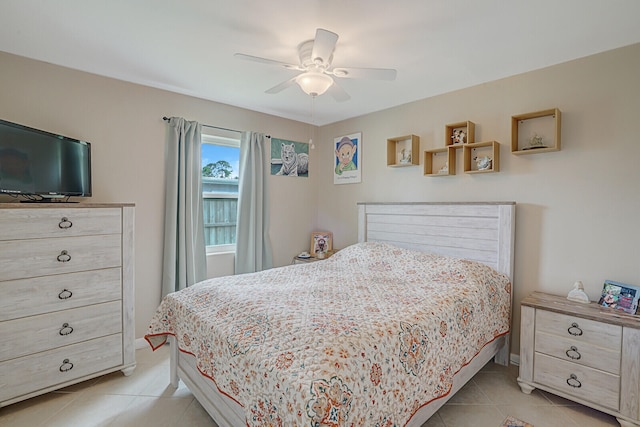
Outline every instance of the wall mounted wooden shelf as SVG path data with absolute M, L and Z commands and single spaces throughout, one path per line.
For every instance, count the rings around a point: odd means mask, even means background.
M 512 116 L 512 122 L 511 127 L 512 131 L 511 148 L 512 154 L 536 154 L 554 151 L 559 151 L 561 147 L 561 113 L 559 109 L 554 108 L 546 110 Z
M 424 176 L 448 176 L 456 174 L 456 150 L 452 147 L 443 147 L 445 148 L 432 149 L 424 151 Z
M 464 173 L 484 173 L 497 172 L 499 171 L 500 149 L 500 144 L 495 141 L 489 141 L 487 142 L 483 142 L 464 144 L 463 149 L 463 153 Z M 481 159 L 487 157 L 490 159 L 490 164 L 483 169 L 476 163 L 476 159 Z
M 408 135 L 406 136 L 396 137 L 387 139 L 387 166 L 392 167 L 402 167 L 419 165 L 419 150 L 420 140 L 419 136 L 413 135 Z
M 445 128 L 445 146 L 449 146 L 460 147 L 466 143 L 475 143 L 475 123 L 468 121 L 464 122 L 455 123 L 451 124 L 447 124 Z M 455 143 L 455 135 L 456 131 L 460 131 L 464 132 L 464 137 L 461 142 Z

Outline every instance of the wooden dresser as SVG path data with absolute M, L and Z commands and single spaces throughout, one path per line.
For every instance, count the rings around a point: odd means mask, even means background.
M 615 309 L 602 307 L 595 303 L 585 304 L 569 301 L 564 297 L 535 292 L 521 302 L 520 366 L 518 382 L 523 392 L 528 394 L 538 388 L 615 416 L 623 427 L 640 427 L 640 316 L 631 315 Z
M 52 203 L 47 204 L 0 203 L 0 407 L 114 371 L 121 370 L 129 376 L 135 367 L 134 324 L 134 206 L 129 204 Z

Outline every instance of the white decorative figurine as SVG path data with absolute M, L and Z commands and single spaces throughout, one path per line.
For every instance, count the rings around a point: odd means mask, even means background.
M 481 171 L 482 170 L 487 170 L 491 169 L 492 164 L 492 160 L 491 158 L 487 156 L 482 156 L 484 157 L 477 157 L 474 159 L 476 163 L 477 167 L 477 170 Z
M 407 148 L 403 148 L 399 154 L 400 159 L 400 163 L 405 164 L 406 164 L 411 162 L 411 151 L 406 149 Z
M 444 166 L 441 167 L 438 172 L 440 174 L 444 174 L 448 173 L 449 169 L 448 168 L 448 162 L 449 161 L 445 162 Z
M 543 138 L 537 134 L 533 134 L 535 135 L 530 139 L 529 144 L 530 148 L 545 148 Z
M 573 289 L 568 293 L 567 299 L 573 301 L 583 303 L 589 303 L 590 301 L 588 295 L 584 291 L 583 283 L 580 281 L 576 281 L 573 286 Z

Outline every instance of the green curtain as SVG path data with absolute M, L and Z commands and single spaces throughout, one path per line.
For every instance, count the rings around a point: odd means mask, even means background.
M 267 167 L 270 163 L 264 134 L 253 132 L 242 132 L 240 146 L 240 168 L 238 206 L 238 214 L 236 232 L 235 274 L 240 274 L 261 271 L 272 267 L 272 253 L 269 235 L 269 213 L 267 185 L 267 181 L 270 171 Z
M 204 240 L 204 232 L 201 161 L 201 124 L 172 116 L 167 124 L 166 159 L 165 224 L 164 237 L 162 296 L 185 288 L 206 278 L 206 250 Z

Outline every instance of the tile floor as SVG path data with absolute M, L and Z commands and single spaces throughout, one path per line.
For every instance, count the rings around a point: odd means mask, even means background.
M 125 377 L 119 372 L 114 373 L 6 407 L 0 409 L 0 427 L 79 427 L 215 427 L 216 425 L 183 384 L 176 390 L 168 384 L 169 349 L 165 346 L 154 353 L 148 348 L 136 350 L 137 368 L 130 377 Z M 530 422 L 536 427 L 585 427 L 618 426 L 615 418 L 537 390 L 530 395 L 524 395 L 516 384 L 517 366 L 507 368 L 489 363 L 457 394 L 422 427 L 498 427 L 508 414 Z

